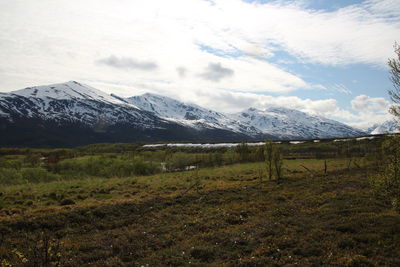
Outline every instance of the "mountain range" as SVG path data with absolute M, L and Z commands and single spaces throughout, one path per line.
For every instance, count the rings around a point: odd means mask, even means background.
M 392 119 L 392 120 L 385 121 L 384 123 L 376 125 L 370 129 L 370 134 L 375 135 L 379 134 L 394 133 L 400 133 L 399 124 L 396 120 Z
M 195 141 L 200 142 L 209 141 L 213 142 L 228 141 L 246 141 L 267 139 L 300 139 L 346 137 L 365 135 L 365 132 L 336 121 L 295 110 L 281 107 L 274 107 L 263 110 L 252 108 L 233 114 L 222 113 L 204 108 L 194 104 L 183 103 L 168 97 L 148 93 L 127 98 L 107 94 L 99 90 L 75 81 L 64 83 L 31 87 L 7 93 L 0 93 L 0 146 L 68 147 L 101 142 L 169 141 Z

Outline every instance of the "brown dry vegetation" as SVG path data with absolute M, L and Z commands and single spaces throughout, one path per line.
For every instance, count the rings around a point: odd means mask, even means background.
M 328 159 L 328 175 L 323 175 L 324 164 L 322 160 L 310 159 L 284 160 L 285 178 L 278 182 L 266 180 L 265 163 L 246 163 L 187 172 L 165 173 L 151 176 L 105 179 L 101 178 L 9 186 L 1 188 L 0 232 L 0 254 L 3 266 L 10 262 L 15 266 L 88 266 L 164 266 L 320 266 L 324 265 L 341 266 L 400 266 L 400 216 L 391 209 L 390 203 L 374 195 L 369 181 L 375 174 L 373 168 L 351 166 L 349 171 L 346 159 Z M 314 177 L 300 165 L 315 171 Z M 265 179 L 260 182 L 260 169 Z

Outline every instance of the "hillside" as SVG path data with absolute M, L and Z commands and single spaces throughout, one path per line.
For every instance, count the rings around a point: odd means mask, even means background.
M 174 122 L 163 119 L 149 112 L 142 110 L 118 97 L 109 95 L 91 87 L 72 81 L 66 83 L 26 88 L 21 90 L 0 94 L 0 101 L 0 145 L 5 146 L 63 147 L 67 147 L 102 142 L 166 141 L 222 141 L 229 140 L 234 141 L 252 139 L 248 136 L 227 130 L 211 128 L 197 130 Z
M 370 133 L 374 135 L 380 134 L 393 133 L 398 133 L 400 132 L 399 127 L 399 123 L 395 120 L 389 120 L 379 125 L 376 125 L 373 129 L 372 128 Z
M 318 116 L 314 116 L 295 110 L 277 107 L 260 110 L 252 108 L 237 114 L 230 114 L 213 111 L 193 104 L 188 104 L 163 96 L 148 93 L 143 95 L 126 98 L 107 94 L 99 90 L 75 81 L 65 83 L 31 87 L 7 93 L 0 93 L 0 145 L 5 146 L 66 147 L 71 147 L 93 143 L 104 142 L 131 142 L 144 141 L 148 142 L 165 141 L 204 141 L 211 142 L 274 139 L 299 139 L 345 137 L 359 136 L 365 133 L 344 124 Z

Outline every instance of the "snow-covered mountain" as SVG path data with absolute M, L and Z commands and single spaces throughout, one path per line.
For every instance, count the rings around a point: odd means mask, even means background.
M 300 139 L 322 138 L 341 137 L 358 136 L 366 133 L 339 122 L 318 116 L 313 116 L 300 111 L 279 107 L 275 107 L 262 110 L 252 108 L 234 115 L 238 120 L 255 127 L 261 130 L 264 134 L 268 134 L 283 139 L 302 138 Z
M 389 120 L 387 121 L 386 121 L 380 125 L 376 126 L 370 133 L 374 135 L 376 134 L 395 133 L 400 133 L 400 123 L 394 120 Z
M 126 98 L 110 95 L 94 88 L 74 81 L 64 83 L 31 87 L 7 93 L 0 93 L 0 145 L 53 146 L 72 146 L 100 142 L 166 141 L 234 141 L 270 139 L 287 139 L 294 138 L 299 139 L 358 136 L 364 133 L 341 123 L 316 116 L 312 116 L 302 112 L 283 108 L 270 108 L 262 111 L 252 108 L 237 114 L 226 114 L 206 109 L 196 105 L 183 103 L 167 97 L 153 94 L 147 94 Z
M 218 128 L 197 129 L 169 120 L 164 119 L 152 113 L 137 107 L 124 98 L 113 95 L 109 95 L 92 87 L 73 81 L 64 83 L 31 87 L 7 93 L 0 93 L 0 145 L 5 146 L 73 146 L 101 142 L 165 141 L 235 141 L 252 139 L 252 137 L 226 129 Z
M 75 81 L 69 81 L 69 82 L 57 84 L 41 86 L 30 87 L 12 92 L 12 94 L 22 96 L 29 98 L 53 99 L 62 100 L 91 100 L 105 103 L 110 104 L 118 104 L 123 105 L 128 103 L 120 98 L 118 98 L 115 96 L 107 94 L 97 89 L 87 85 L 84 85 Z
M 357 136 L 365 134 L 365 133 L 344 124 L 318 116 L 314 116 L 295 110 L 283 108 L 270 108 L 263 111 L 253 108 L 244 111 L 236 114 L 225 114 L 206 109 L 193 104 L 186 104 L 170 98 L 149 93 L 128 98 L 129 102 L 142 109 L 153 113 L 158 116 L 195 127 L 212 127 L 231 130 L 253 136 L 262 136 L 267 137 L 273 136 L 274 138 L 287 139 L 295 138 L 296 139 L 319 138 L 342 137 Z
M 254 137 L 260 137 L 264 134 L 259 129 L 241 121 L 233 118 L 228 115 L 218 112 L 203 108 L 197 105 L 184 103 L 171 98 L 155 94 L 146 93 L 142 95 L 128 98 L 127 101 L 143 110 L 151 112 L 159 117 L 198 129 L 209 128 L 222 129 L 248 135 Z
M 32 118 L 56 121 L 60 123 L 65 122 L 79 122 L 88 125 L 93 125 L 99 123 L 106 125 L 113 124 L 117 121 L 127 123 L 133 123 L 144 128 L 148 128 L 155 127 L 154 122 L 156 118 L 150 114 L 142 111 L 133 105 L 105 93 L 92 87 L 73 81 L 69 82 L 44 86 L 29 87 L 21 90 L 0 94 L 0 113 L 4 117 L 17 117 Z

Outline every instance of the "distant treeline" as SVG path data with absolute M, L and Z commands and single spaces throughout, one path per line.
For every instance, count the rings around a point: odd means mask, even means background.
M 252 146 L 242 143 L 235 147 L 221 147 L 217 148 L 207 147 L 172 147 L 168 146 L 154 147 L 143 147 L 143 143 L 137 143 L 127 144 L 119 143 L 94 144 L 73 149 L 41 149 L 19 148 L 0 148 L 0 184 L 13 184 L 46 182 L 60 180 L 80 179 L 88 177 L 102 177 L 107 178 L 132 176 L 193 169 L 233 164 L 244 162 L 257 162 L 266 160 L 266 146 Z M 279 150 L 280 156 L 284 159 L 307 158 L 332 158 L 336 157 L 343 158 L 362 157 L 379 158 L 383 154 L 381 147 L 382 139 L 360 140 L 353 139 L 345 142 L 331 142 L 291 144 L 274 144 Z

